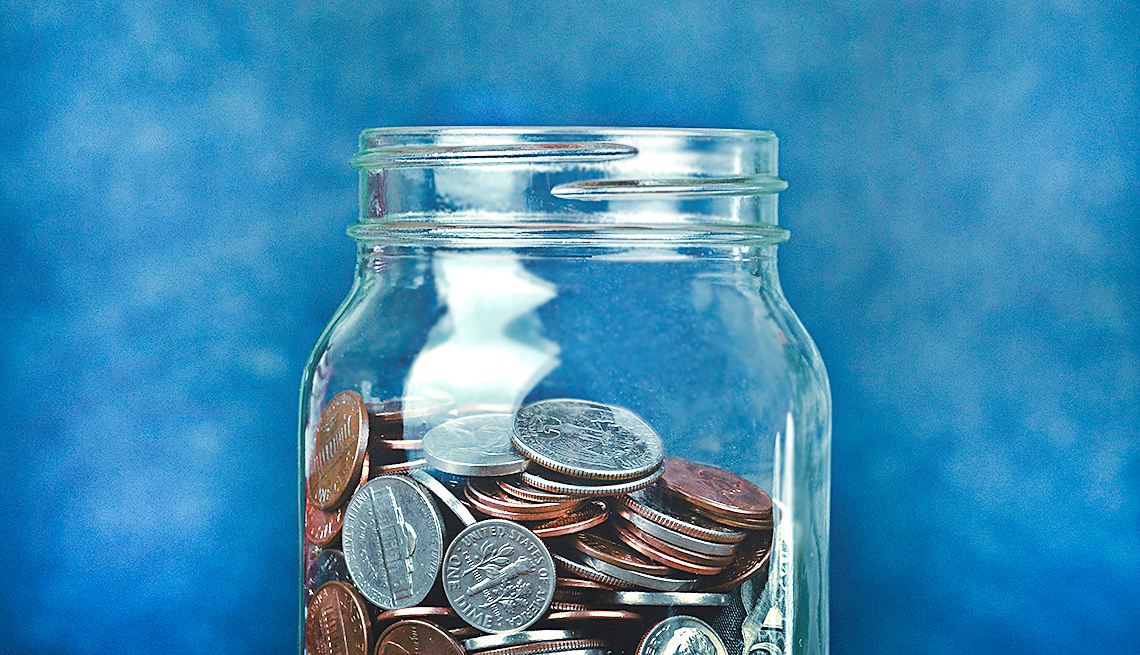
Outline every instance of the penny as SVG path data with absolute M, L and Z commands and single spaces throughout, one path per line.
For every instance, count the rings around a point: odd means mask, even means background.
M 568 543 L 575 549 L 586 555 L 622 568 L 652 575 L 667 576 L 670 572 L 670 568 L 649 560 L 626 547 L 593 532 L 583 532 L 574 535 Z
M 416 482 L 400 476 L 384 476 L 372 479 L 354 495 L 347 508 L 342 533 L 343 549 L 353 581 L 364 597 L 382 609 L 395 609 L 414 606 L 421 602 L 433 585 L 440 567 L 443 548 L 442 519 L 431 500 Z
M 627 523 L 641 530 L 680 548 L 704 554 L 718 556 L 733 555 L 736 544 L 729 544 L 707 541 L 669 529 L 645 518 L 625 507 L 615 507 L 616 512 L 615 524 Z M 611 511 L 612 517 L 615 512 Z
M 507 494 L 523 500 L 535 502 L 560 502 L 570 500 L 576 497 L 570 495 L 550 492 L 529 485 L 516 475 L 498 478 L 496 481 L 499 487 Z
M 754 521 L 738 517 L 726 516 L 722 514 L 718 514 L 705 509 L 697 507 L 695 511 L 700 515 L 721 523 L 727 525 L 748 530 L 758 530 L 771 529 L 774 524 L 770 514 L 768 518 Z
M 607 649 L 607 642 L 597 639 L 579 638 L 577 639 L 564 639 L 516 645 L 484 651 L 484 655 L 536 655 L 548 653 L 568 653 L 577 651 L 600 650 Z
M 319 551 L 306 568 L 305 589 L 307 601 L 311 599 L 318 589 L 327 582 L 334 581 L 350 581 L 349 574 L 344 556 L 341 551 L 333 549 L 324 549 Z
M 443 567 L 443 590 L 450 604 L 467 623 L 486 632 L 496 633 L 526 629 L 544 614 L 552 601 L 556 578 L 553 560 L 542 541 L 523 526 L 506 520 L 489 519 L 467 527 L 452 541 L 446 552 Z
M 382 465 L 374 467 L 374 473 L 379 476 L 406 473 L 410 471 L 426 468 L 427 464 L 423 458 L 395 464 Z
M 644 617 L 640 614 L 634 612 L 623 610 L 616 610 L 590 609 L 592 610 L 580 611 L 553 612 L 546 616 L 544 620 L 551 621 L 581 621 L 604 620 L 626 620 L 643 621 Z
M 660 436 L 641 419 L 627 409 L 579 400 L 556 399 L 540 401 L 523 407 L 514 415 L 513 443 L 519 451 L 543 467 L 578 477 L 615 481 L 641 477 L 656 469 L 664 457 L 664 447 Z
M 743 540 L 745 532 L 726 526 L 697 513 L 694 506 L 684 501 L 668 503 L 662 498 L 663 486 L 659 483 L 652 487 L 623 496 L 618 501 L 638 514 L 665 527 L 703 540 L 733 544 Z
M 615 577 L 608 575 L 589 566 L 575 561 L 556 553 L 551 554 L 558 567 L 572 574 L 585 579 L 603 584 L 611 588 L 629 588 L 637 586 Z
M 540 524 L 528 527 L 537 535 L 542 538 L 558 537 L 579 532 L 604 523 L 608 518 L 608 510 L 606 504 L 599 500 L 594 500 L 581 507 L 572 511 L 564 516 L 550 520 Z
M 548 629 L 544 630 L 533 630 L 473 637 L 462 642 L 463 647 L 468 651 L 474 651 L 538 642 L 548 642 L 557 640 L 582 638 L 584 634 L 578 630 L 569 630 Z
M 719 518 L 730 520 L 734 519 L 752 523 L 770 520 L 772 509 L 771 497 L 757 486 L 740 476 L 716 467 L 694 463 L 675 457 L 670 457 L 665 460 L 663 480 L 666 490 L 670 493 L 680 497 Z
M 390 450 L 418 450 L 422 449 L 422 439 L 371 439 L 370 445 L 378 448 Z
M 666 607 L 671 606 L 698 606 L 709 607 L 729 605 L 732 599 L 731 594 L 717 593 L 687 592 L 653 592 L 631 591 L 615 591 L 598 595 L 598 600 L 605 604 L 620 605 L 637 605 Z
M 622 542 L 642 555 L 654 561 L 677 570 L 700 575 L 714 575 L 720 572 L 725 568 L 725 564 L 713 565 L 678 557 L 669 551 L 661 549 L 634 534 L 632 529 L 619 526 L 615 526 L 615 530 L 619 533 Z
M 310 542 L 319 546 L 327 546 L 339 535 L 343 521 L 345 507 L 341 506 L 331 511 L 321 510 L 306 497 L 305 524 L 305 535 Z
M 476 478 L 469 480 L 464 489 L 466 499 L 479 510 L 489 515 L 510 520 L 544 520 L 561 516 L 584 504 L 584 499 L 577 499 L 555 503 L 538 503 L 520 500 L 506 495 L 495 485 L 484 480 Z
M 473 525 L 477 521 L 465 506 L 441 483 L 425 471 L 419 470 L 413 470 L 408 475 L 427 488 L 466 525 Z
M 586 555 L 578 554 L 576 559 L 581 563 L 609 576 L 637 586 L 657 591 L 691 591 L 697 587 L 698 582 L 697 578 L 677 578 L 666 576 L 649 575 L 620 567 Z
M 610 590 L 613 588 L 594 581 L 585 579 L 557 577 L 556 582 L 556 587 L 591 590 Z
M 459 475 L 476 476 L 499 476 L 519 473 L 525 469 L 530 461 L 517 451 L 511 441 L 514 418 L 511 414 L 480 414 L 450 420 L 431 429 L 423 438 L 424 457 L 430 466 L 439 470 Z
M 356 391 L 347 390 L 337 394 L 321 412 L 310 458 L 307 482 L 307 496 L 317 508 L 327 510 L 340 505 L 355 487 L 361 474 L 362 466 L 367 449 L 369 431 L 362 398 Z
M 678 547 L 656 537 L 625 522 L 614 522 L 612 527 L 620 539 L 635 549 L 642 545 L 648 546 L 656 551 L 661 551 L 680 560 L 698 565 L 713 567 L 724 567 L 732 563 L 735 558 L 735 546 L 733 554 L 727 555 L 712 555 L 704 554 Z
M 464 655 L 464 650 L 457 640 L 445 630 L 429 622 L 413 619 L 405 619 L 397 622 L 387 628 L 378 639 L 376 655 L 412 655 L 416 654 L 433 655 Z
M 538 488 L 552 492 L 581 497 L 616 496 L 630 493 L 652 485 L 662 474 L 662 468 L 657 468 L 644 477 L 618 483 L 596 484 L 586 484 L 568 481 L 549 474 L 542 475 L 529 471 L 522 473 L 522 479 L 529 484 Z
M 736 588 L 765 569 L 768 565 L 771 554 L 772 531 L 759 531 L 750 533 L 738 548 L 738 553 L 736 559 L 718 575 L 703 579 L 701 583 L 701 589 L 710 592 L 720 592 L 729 591 Z
M 694 617 L 680 615 L 667 618 L 654 625 L 643 637 L 636 651 L 636 655 L 673 655 L 677 653 L 698 653 L 710 655 L 729 655 L 726 647 L 716 632 L 706 623 Z
M 350 585 L 339 581 L 330 581 L 323 585 L 310 600 L 305 621 L 305 645 L 307 653 L 314 655 L 369 655 L 368 632 L 368 614 L 364 601 Z

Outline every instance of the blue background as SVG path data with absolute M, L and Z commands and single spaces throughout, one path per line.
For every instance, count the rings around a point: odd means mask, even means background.
M 499 1 L 235 3 L 5 1 L 0 12 L 0 244 L 3 394 L 0 651 L 27 653 L 282 653 L 295 648 L 294 462 L 298 379 L 308 351 L 350 285 L 355 249 L 343 230 L 356 214 L 356 176 L 347 163 L 363 127 L 427 124 L 659 125 L 774 129 L 781 139 L 781 220 L 793 236 L 779 251 L 785 292 L 825 356 L 833 389 L 832 652 L 957 653 L 1136 652 L 1140 618 L 1139 297 L 1140 12 L 1135 3 L 1027 0 L 999 3 L 857 2 Z

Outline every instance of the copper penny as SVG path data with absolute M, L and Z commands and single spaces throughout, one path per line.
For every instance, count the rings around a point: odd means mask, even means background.
M 604 537 L 593 532 L 583 532 L 574 535 L 569 542 L 572 547 L 580 552 L 602 561 L 624 569 L 642 572 L 650 575 L 667 576 L 671 571 L 669 567 L 659 564 L 640 555 L 629 548 Z
M 573 611 L 553 612 L 546 616 L 544 620 L 553 621 L 604 620 L 628 620 L 643 621 L 644 617 L 640 614 L 625 610 L 608 610 L 592 609 L 584 611 Z
M 719 574 L 701 580 L 700 590 L 710 592 L 725 592 L 736 588 L 763 570 L 767 568 L 771 554 L 772 531 L 756 531 L 749 534 L 737 549 L 738 554 L 735 560 Z M 760 593 L 758 588 L 755 593 Z
M 722 524 L 696 512 L 697 507 L 685 501 L 664 496 L 664 487 L 659 483 L 652 487 L 623 496 L 618 499 L 621 504 L 641 516 L 672 530 L 706 541 L 731 544 L 739 543 L 745 536 L 745 532 Z
M 381 476 L 408 472 L 412 470 L 416 470 L 426 468 L 427 464 L 425 459 L 418 459 L 410 461 L 392 464 L 377 466 L 372 475 L 373 478 Z
M 621 540 L 636 549 L 639 544 L 631 543 L 628 539 L 646 544 L 657 551 L 662 551 L 680 560 L 710 567 L 723 567 L 733 562 L 735 558 L 735 553 L 727 555 L 714 555 L 704 554 L 679 547 L 669 543 L 627 522 L 615 522 L 613 528 Z
M 457 640 L 443 629 L 429 622 L 413 619 L 399 620 L 389 627 L 380 635 L 375 655 L 464 655 L 464 650 Z
M 469 502 L 486 514 L 512 520 L 540 520 L 551 519 L 561 516 L 583 504 L 584 499 L 577 499 L 555 503 L 537 503 L 518 499 L 507 495 L 494 483 L 482 478 L 471 478 L 463 490 Z M 505 514 L 510 516 L 499 516 Z
M 611 591 L 613 588 L 595 581 L 586 579 L 558 577 L 556 580 L 556 587 L 591 590 Z
M 557 537 L 580 532 L 604 523 L 608 517 L 608 510 L 606 504 L 599 500 L 594 500 L 562 517 L 529 527 L 536 535 L 542 538 Z
M 368 428 L 362 397 L 354 391 L 346 390 L 334 397 L 321 413 L 309 465 L 307 487 L 309 499 L 320 509 L 331 509 L 343 503 L 359 481 L 368 441 Z
M 752 483 L 740 476 L 716 467 L 694 463 L 675 457 L 670 457 L 665 460 L 663 479 L 667 491 L 721 518 L 734 519 L 753 523 L 767 520 L 772 514 L 772 503 L 768 494 Z
M 374 439 L 370 442 L 370 446 L 376 447 L 381 449 L 394 450 L 418 450 L 422 449 L 422 439 Z
M 340 535 L 347 503 L 332 510 L 323 510 L 317 507 L 306 496 L 305 534 L 309 541 L 322 547 L 329 545 Z M 369 479 L 369 458 L 366 453 L 361 470 L 360 482 L 355 489 L 359 489 Z
M 305 623 L 305 644 L 307 652 L 312 655 L 368 655 L 368 616 L 364 600 L 350 585 L 339 581 L 331 581 L 324 584 L 310 600 Z
M 507 494 L 523 500 L 534 502 L 561 502 L 571 500 L 577 497 L 571 495 L 551 492 L 536 488 L 528 484 L 517 475 L 496 478 L 497 485 Z
M 458 619 L 458 615 L 454 609 L 447 607 L 415 606 L 403 608 L 387 610 L 383 611 L 376 615 L 375 620 L 380 623 L 385 623 L 392 620 L 398 620 L 420 618 L 447 618 Z
M 770 529 L 775 525 L 770 513 L 766 519 L 756 520 L 752 520 L 740 517 L 736 517 L 719 514 L 699 507 L 695 510 L 702 516 L 725 525 L 746 530 L 761 530 Z
M 646 557 L 667 567 L 699 575 L 713 575 L 722 571 L 726 565 L 714 566 L 700 563 L 696 563 L 678 557 L 668 552 L 655 547 L 633 534 L 632 530 L 619 526 L 614 527 L 621 537 L 622 542 Z
M 736 544 L 721 543 L 703 540 L 658 524 L 642 516 L 623 506 L 619 506 L 611 509 L 616 510 L 611 513 L 616 523 L 632 525 L 643 531 L 651 534 L 676 546 L 699 553 L 717 556 L 726 556 L 731 555 L 735 552 Z

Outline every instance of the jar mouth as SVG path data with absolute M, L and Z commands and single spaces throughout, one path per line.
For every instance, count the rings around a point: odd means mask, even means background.
M 437 215 L 449 222 L 483 222 L 480 215 L 544 216 L 554 222 L 606 223 L 643 223 L 650 214 L 653 222 L 685 224 L 776 224 L 775 195 L 788 187 L 777 173 L 777 138 L 771 131 L 728 129 L 569 127 L 397 127 L 364 130 L 360 137 L 360 150 L 350 161 L 361 176 L 361 222 L 393 222 L 420 221 L 424 215 Z

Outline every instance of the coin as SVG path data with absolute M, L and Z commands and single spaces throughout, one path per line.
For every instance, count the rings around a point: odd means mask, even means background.
M 596 559 L 612 564 L 621 568 L 653 575 L 666 576 L 671 572 L 670 568 L 649 560 L 641 556 L 624 546 L 593 532 L 582 532 L 574 535 L 569 541 L 570 546 L 582 553 Z
M 716 467 L 694 463 L 675 457 L 670 457 L 665 460 L 663 481 L 667 491 L 695 505 L 721 520 L 728 522 L 735 520 L 750 523 L 770 521 L 772 512 L 771 497 L 757 486 L 740 476 Z
M 658 467 L 664 456 L 664 447 L 660 436 L 641 419 L 627 409 L 572 399 L 542 400 L 521 408 L 515 415 L 513 441 L 516 448 L 525 455 L 544 467 L 578 477 L 615 481 L 644 476 Z
M 607 653 L 607 642 L 597 639 L 580 638 L 578 639 L 564 639 L 541 642 L 522 644 L 484 651 L 484 655 L 536 655 L 548 653 L 560 653 L 567 655 L 571 653 L 595 651 L 602 653 Z
M 623 521 L 641 530 L 681 548 L 700 553 L 716 556 L 733 555 L 736 545 L 707 541 L 667 528 L 647 519 L 623 506 L 619 506 L 611 508 L 611 516 L 615 515 L 615 521 L 619 524 Z
M 506 520 L 490 519 L 467 527 L 453 540 L 446 553 L 443 568 L 443 588 L 449 603 L 467 623 L 486 632 L 495 633 L 526 629 L 544 614 L 552 601 L 555 585 L 554 562 L 542 541 L 523 526 Z
M 369 655 L 368 638 L 368 614 L 363 600 L 350 585 L 339 581 L 330 581 L 323 585 L 310 600 L 305 621 L 305 648 L 310 655 Z
M 347 390 L 337 394 L 321 412 L 310 460 L 307 483 L 307 495 L 317 508 L 327 510 L 340 505 L 355 487 L 359 479 L 364 458 L 366 453 L 369 433 L 363 401 L 360 395 L 354 391 Z
M 349 574 L 344 556 L 341 551 L 333 549 L 324 549 L 319 551 L 306 568 L 306 578 L 305 582 L 306 600 L 310 600 L 317 590 L 327 582 L 334 581 L 350 581 Z
M 602 573 L 634 585 L 657 591 L 691 591 L 697 587 L 698 582 L 697 578 L 677 578 L 665 576 L 650 575 L 627 569 L 581 554 L 574 554 L 577 561 Z
M 427 466 L 426 460 L 422 459 L 418 459 L 394 464 L 381 465 L 373 468 L 376 475 L 391 475 L 401 473 L 406 473 L 410 471 L 426 468 Z
M 719 573 L 725 568 L 725 564 L 709 564 L 684 558 L 678 557 L 668 550 L 661 549 L 641 538 L 641 536 L 653 537 L 644 533 L 640 535 L 636 534 L 633 529 L 615 524 L 615 529 L 618 533 L 622 542 L 642 555 L 656 562 L 674 569 L 699 575 L 713 575 Z
M 498 476 L 519 473 L 525 469 L 530 461 L 517 451 L 511 441 L 514 418 L 511 414 L 481 414 L 450 420 L 431 429 L 423 438 L 424 457 L 430 466 L 442 471 L 459 475 L 476 476 Z
M 305 526 L 305 535 L 310 542 L 319 546 L 326 546 L 334 540 L 340 533 L 344 515 L 345 507 L 341 506 L 331 511 L 321 510 L 306 497 Z
M 581 506 L 586 499 L 576 499 L 554 503 L 539 503 L 521 500 L 505 495 L 498 486 L 478 478 L 469 479 L 464 489 L 465 498 L 478 510 L 489 515 L 510 520 L 545 520 L 561 516 Z
M 405 619 L 390 625 L 378 638 L 376 655 L 409 655 L 414 654 L 437 655 L 464 655 L 464 651 L 457 640 L 445 630 L 429 622 L 413 619 Z
M 605 620 L 624 620 L 643 621 L 644 617 L 640 614 L 631 611 L 621 610 L 592 609 L 584 611 L 574 611 L 552 612 L 545 617 L 545 621 L 582 621 Z
M 662 468 L 657 468 L 644 477 L 615 483 L 589 484 L 570 481 L 563 477 L 546 473 L 540 475 L 531 471 L 527 471 L 522 474 L 522 480 L 531 485 L 547 491 L 581 497 L 616 496 L 633 492 L 652 485 L 662 474 Z
M 722 592 L 734 589 L 764 570 L 768 565 L 771 554 L 772 531 L 757 531 L 749 534 L 738 548 L 737 558 L 719 574 L 702 580 L 701 585 L 702 589 L 709 592 Z
M 592 500 L 587 504 L 563 516 L 535 525 L 528 526 L 538 537 L 545 538 L 561 536 L 576 533 L 604 523 L 608 518 L 608 510 L 606 504 L 599 500 Z
M 418 450 L 422 449 L 422 439 L 372 439 L 370 442 L 370 447 L 375 447 L 380 449 L 395 450 Z
M 715 631 L 706 623 L 696 618 L 688 616 L 675 616 L 664 619 L 653 626 L 644 636 L 638 646 L 636 655 L 672 655 L 678 653 L 699 653 L 703 655 L 729 655 L 726 647 Z
M 498 486 L 507 494 L 523 500 L 535 502 L 560 502 L 574 499 L 574 496 L 546 491 L 529 485 L 518 475 L 501 477 L 496 479 Z
M 528 643 L 543 642 L 565 639 L 573 639 L 582 638 L 585 634 L 578 630 L 568 630 L 549 629 L 545 630 L 533 630 L 510 633 L 489 635 L 470 638 L 462 642 L 463 647 L 469 651 L 475 651 L 509 646 Z
M 347 508 L 342 535 L 343 548 L 352 578 L 360 592 L 372 603 L 384 609 L 393 609 L 415 606 L 424 599 L 434 582 L 441 563 L 443 547 L 442 520 L 435 506 L 419 485 L 402 476 L 381 476 L 370 481 L 354 495 Z
M 477 521 L 462 503 L 440 482 L 423 470 L 414 470 L 409 472 L 410 477 L 426 487 L 430 491 L 442 502 L 466 525 L 473 525 Z
M 636 585 L 606 574 L 596 569 L 568 558 L 557 553 L 551 554 L 558 567 L 571 574 L 581 578 L 603 584 L 611 588 L 629 588 L 636 587 Z
M 598 594 L 597 599 L 604 604 L 619 605 L 638 605 L 667 607 L 672 606 L 727 606 L 731 601 L 732 595 L 721 593 L 679 592 L 612 591 Z
M 735 546 L 733 555 L 709 555 L 681 548 L 660 539 L 626 522 L 614 522 L 612 528 L 621 540 L 640 552 L 652 557 L 639 549 L 639 546 L 646 546 L 686 562 L 709 567 L 725 567 L 735 559 Z
M 410 607 L 390 610 L 386 610 L 377 614 L 374 620 L 378 623 L 385 623 L 389 621 L 396 620 L 419 618 L 431 618 L 435 619 L 444 618 L 458 618 L 457 613 L 452 608 L 423 606 Z
M 662 496 L 664 489 L 659 481 L 654 486 L 628 494 L 619 498 L 619 502 L 638 514 L 660 525 L 705 541 L 734 544 L 742 540 L 745 535 L 744 531 L 735 529 L 717 522 L 697 513 L 694 506 L 684 501 L 668 503 Z

